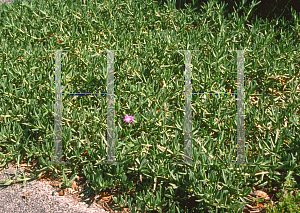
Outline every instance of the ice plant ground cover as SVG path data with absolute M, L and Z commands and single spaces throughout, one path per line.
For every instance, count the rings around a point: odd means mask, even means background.
M 299 188 L 300 179 L 299 158 L 300 125 L 299 76 L 300 59 L 299 48 L 299 13 L 292 11 L 292 25 L 281 20 L 265 20 L 253 18 L 252 11 L 260 5 L 254 4 L 248 8 L 236 7 L 237 12 L 225 14 L 224 5 L 215 1 L 209 1 L 194 9 L 177 10 L 172 3 L 161 5 L 152 1 L 81 1 L 77 0 L 67 1 L 15 1 L 8 5 L 0 5 L 0 148 L 1 168 L 12 161 L 36 163 L 34 174 L 36 178 L 49 172 L 63 180 L 62 188 L 68 188 L 77 175 L 87 179 L 83 193 L 94 194 L 107 193 L 113 196 L 109 204 L 116 210 L 126 207 L 132 212 L 235 212 L 252 205 L 265 204 L 270 201 L 259 198 L 255 202 L 248 197 L 253 188 Z M 104 161 L 106 156 L 106 124 L 107 109 L 106 96 L 63 96 L 63 161 L 69 164 L 59 166 L 48 163 L 53 155 L 54 109 L 54 53 L 46 50 L 71 50 L 62 54 L 62 92 L 106 92 L 106 53 L 99 50 L 124 50 L 115 54 L 115 152 L 117 161 L 125 163 L 117 165 L 96 165 L 100 161 Z M 184 53 L 177 50 L 201 50 L 192 54 L 193 67 L 192 76 L 192 92 L 230 93 L 236 91 L 236 53 L 228 50 L 253 50 L 245 53 L 245 128 L 246 160 L 254 164 L 236 165 L 236 103 L 234 95 L 192 95 L 193 139 L 193 161 L 202 163 L 197 165 L 174 165 L 174 159 L 182 162 L 184 150 L 183 136 L 184 116 Z M 281 201 L 275 200 L 282 209 Z M 285 182 L 294 187 L 286 187 Z M 287 30 L 280 30 L 285 25 Z

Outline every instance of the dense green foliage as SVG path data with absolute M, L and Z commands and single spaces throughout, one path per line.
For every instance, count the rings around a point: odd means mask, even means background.
M 299 183 L 300 102 L 299 97 L 299 69 L 300 65 L 299 42 L 299 13 L 293 12 L 294 26 L 290 26 L 288 31 L 275 31 L 274 27 L 283 20 L 258 20 L 249 22 L 248 17 L 255 5 L 244 10 L 242 17 L 235 13 L 224 15 L 224 4 L 208 2 L 200 6 L 201 12 L 196 12 L 191 7 L 178 11 L 172 3 L 160 5 L 149 0 L 143 1 L 85 1 L 73 0 L 33 1 L 29 3 L 16 0 L 8 6 L 4 3 L 0 7 L 0 126 L 0 137 L 1 167 L 14 160 L 18 163 L 35 159 L 39 162 L 36 174 L 51 170 L 64 180 L 66 188 L 77 174 L 87 177 L 88 192 L 119 188 L 119 195 L 113 198 L 116 204 L 128 206 L 131 212 L 157 211 L 170 212 L 235 212 L 243 209 L 248 201 L 246 197 L 254 186 L 271 186 L 281 184 L 287 176 L 292 177 Z M 63 96 L 63 161 L 71 163 L 61 167 L 45 163 L 51 160 L 53 153 L 54 107 L 54 68 L 55 54 L 45 50 L 71 50 L 62 54 L 62 83 L 64 92 L 106 92 L 106 53 L 99 50 L 125 50 L 115 53 L 115 150 L 117 161 L 125 163 L 120 165 L 95 165 L 105 160 L 106 116 L 106 96 Z M 237 76 L 236 53 L 228 50 L 253 50 L 245 53 L 245 136 L 247 161 L 254 164 L 236 166 L 236 105 L 235 96 L 205 95 L 192 95 L 193 123 L 193 159 L 199 165 L 174 165 L 175 161 L 182 161 L 184 149 L 183 136 L 184 109 L 184 53 L 176 50 L 201 50 L 192 52 L 192 92 L 235 92 Z M 128 124 L 123 121 L 125 115 L 135 116 L 134 122 Z

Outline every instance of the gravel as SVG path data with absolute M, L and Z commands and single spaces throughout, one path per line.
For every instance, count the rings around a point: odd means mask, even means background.
M 76 199 L 70 194 L 66 192 L 64 195 L 57 193 L 59 189 L 54 187 L 45 181 L 41 182 L 40 180 L 32 180 L 26 182 L 25 187 L 23 186 L 23 182 L 17 183 L 13 185 L 0 185 L 0 213 L 16 212 L 45 213 L 60 213 L 64 212 L 89 213 L 104 213 L 108 212 L 103 209 L 99 204 L 94 203 L 90 206 L 84 202 L 81 202 Z M 0 181 L 7 181 L 9 175 L 12 180 L 16 179 L 15 173 L 20 179 L 23 170 L 26 177 L 30 177 L 29 173 L 22 169 L 16 169 L 14 165 L 9 164 L 9 166 L 1 171 L 0 167 Z

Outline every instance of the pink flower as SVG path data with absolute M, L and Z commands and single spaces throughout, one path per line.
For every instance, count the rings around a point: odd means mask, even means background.
M 126 122 L 128 123 L 131 123 L 133 121 L 134 117 L 133 116 L 129 116 L 125 115 L 125 119 L 122 120 Z

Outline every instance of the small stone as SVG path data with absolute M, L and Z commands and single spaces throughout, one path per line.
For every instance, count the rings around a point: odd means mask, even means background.
M 31 193 L 28 193 L 24 195 L 21 197 L 25 199 L 29 198 L 30 194 Z
M 64 196 L 65 192 L 64 194 L 64 190 L 61 190 L 57 193 L 61 196 Z
M 64 196 L 65 192 L 64 194 L 64 190 L 63 190 L 59 189 L 61 190 L 56 190 L 52 192 L 52 196 L 58 196 L 56 195 L 63 196 Z
M 52 192 L 52 196 L 56 196 L 57 195 L 57 191 L 56 190 Z

